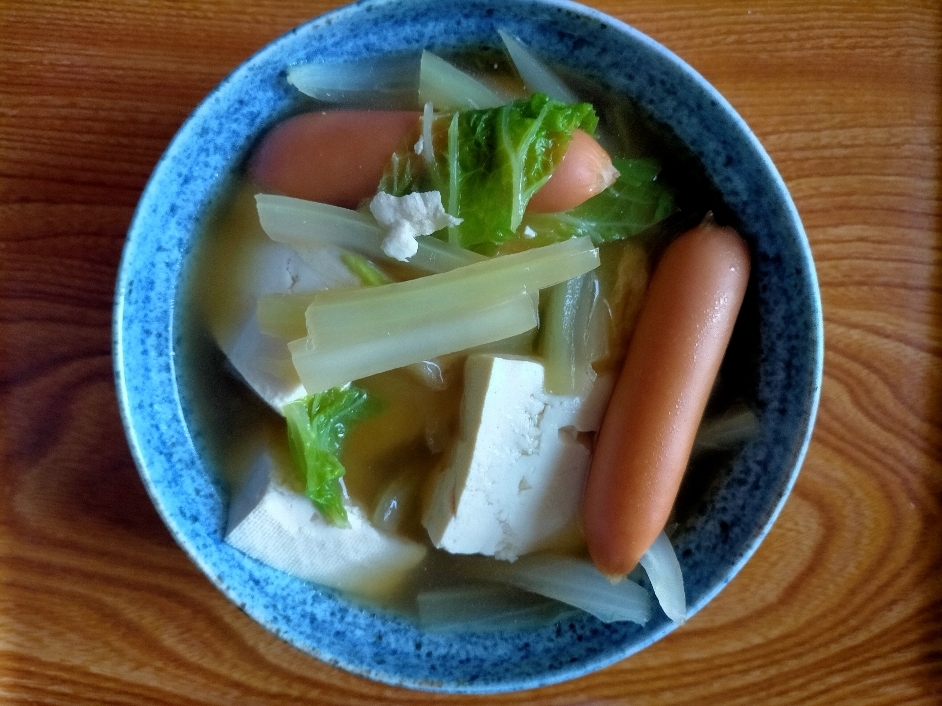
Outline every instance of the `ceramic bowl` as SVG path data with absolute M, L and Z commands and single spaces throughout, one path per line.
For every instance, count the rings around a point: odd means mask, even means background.
M 337 61 L 427 49 L 443 52 L 477 46 L 498 47 L 497 29 L 507 29 L 537 53 L 634 100 L 639 120 L 679 148 L 680 166 L 705 183 L 716 208 L 745 235 L 753 254 L 753 274 L 737 347 L 745 353 L 726 366 L 758 414 L 761 432 L 740 451 L 697 481 L 685 482 L 672 535 L 685 578 L 690 617 L 712 599 L 736 574 L 767 534 L 795 482 L 810 436 L 818 400 L 822 366 L 822 320 L 814 266 L 802 226 L 783 181 L 750 129 L 716 90 L 677 56 L 631 27 L 582 5 L 556 0 L 519 0 L 497 3 L 486 0 L 367 0 L 318 17 L 277 39 L 239 67 L 202 102 L 173 139 L 146 187 L 130 229 L 118 279 L 114 316 L 114 356 L 120 404 L 129 442 L 145 485 L 173 536 L 213 583 L 258 623 L 306 653 L 346 670 L 385 683 L 432 691 L 486 693 L 537 687 L 577 677 L 623 659 L 662 638 L 675 627 L 663 614 L 642 627 L 631 623 L 603 624 L 588 615 L 538 629 L 472 634 L 425 633 L 409 620 L 356 604 L 335 593 L 279 573 L 243 556 L 221 540 L 230 496 L 208 449 L 216 432 L 199 412 L 185 370 L 188 343 L 181 301 L 185 271 L 209 213 L 261 133 L 277 119 L 313 104 L 285 82 L 285 67 L 307 61 Z

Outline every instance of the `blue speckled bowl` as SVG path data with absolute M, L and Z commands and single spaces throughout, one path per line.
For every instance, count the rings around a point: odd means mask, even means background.
M 174 537 L 213 582 L 254 619 L 295 646 L 331 664 L 382 682 L 426 690 L 485 693 L 536 687 L 576 677 L 616 662 L 660 639 L 674 627 L 662 614 L 643 628 L 633 624 L 605 625 L 588 616 L 540 630 L 472 635 L 427 634 L 405 620 L 365 609 L 329 592 L 271 570 L 233 550 L 221 540 L 229 496 L 206 451 L 206 432 L 189 401 L 180 365 L 184 329 L 178 312 L 184 271 L 208 211 L 258 135 L 277 118 L 298 110 L 305 100 L 283 80 L 286 65 L 311 60 L 339 60 L 425 48 L 441 50 L 479 44 L 497 46 L 496 28 L 505 28 L 535 49 L 632 97 L 663 131 L 688 147 L 694 164 L 716 188 L 725 216 L 739 227 L 754 251 L 754 275 L 749 298 L 753 323 L 746 337 L 748 390 L 763 432 L 703 487 L 686 490 L 688 498 L 673 534 L 685 577 L 691 615 L 701 608 L 738 572 L 769 530 L 792 487 L 808 443 L 819 394 L 823 352 L 821 311 L 813 264 L 801 223 L 780 176 L 747 126 L 717 92 L 676 56 L 632 28 L 590 9 L 570 2 L 533 0 L 495 3 L 488 0 L 375 0 L 341 8 L 293 30 L 248 60 L 207 97 L 176 135 L 147 185 L 129 233 L 117 286 L 114 320 L 114 351 L 118 391 L 127 434 L 145 485 Z

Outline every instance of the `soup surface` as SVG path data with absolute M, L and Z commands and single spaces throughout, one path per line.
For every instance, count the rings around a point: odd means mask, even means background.
M 341 454 L 346 490 L 378 527 L 430 547 L 425 559 L 395 591 L 379 600 L 383 606 L 414 614 L 417 601 L 434 589 L 468 584 L 467 558 L 433 548 L 421 519 L 435 482 L 452 457 L 461 421 L 465 352 L 436 359 L 423 368 L 399 368 L 354 382 L 380 402 L 381 412 L 351 427 Z M 259 446 L 277 447 L 279 456 L 286 457 L 285 419 L 257 398 L 232 370 L 218 344 L 236 335 L 239 327 L 258 304 L 245 284 L 253 279 L 254 252 L 271 242 L 259 223 L 255 200 L 259 188 L 239 173 L 211 215 L 180 302 L 183 389 L 189 390 L 199 439 L 231 494 L 243 483 Z M 619 368 L 651 269 L 664 243 L 682 227 L 690 225 L 710 208 L 722 218 L 723 208 L 693 157 L 627 99 L 586 78 L 558 69 L 584 100 L 592 102 L 599 116 L 599 139 L 613 156 L 655 158 L 662 165 L 658 178 L 672 187 L 677 208 L 675 217 L 632 238 L 604 244 L 599 248 L 601 265 L 596 273 L 598 292 L 596 320 L 603 320 L 604 346 L 592 364 L 601 381 Z M 738 365 L 739 373 L 722 372 L 711 400 L 707 418 L 729 411 L 754 385 L 748 374 L 754 342 L 749 304 L 727 354 L 725 372 Z M 679 519 L 696 516 L 698 503 L 732 451 L 721 448 L 696 455 L 675 507 Z M 483 50 L 448 57 L 457 65 L 509 93 L 524 91 L 502 53 Z M 486 346 L 489 351 L 540 360 L 545 345 L 538 331 Z M 555 618 L 572 609 L 537 597 L 521 597 L 509 589 L 489 598 L 499 604 L 510 599 L 533 607 L 540 620 Z M 551 549 L 584 558 L 585 546 L 576 528 L 561 535 Z M 402 280 L 419 276 L 411 267 L 376 263 L 391 279 Z M 592 448 L 594 434 L 579 434 L 579 442 Z M 545 317 L 548 304 L 545 290 L 541 297 L 541 315 Z

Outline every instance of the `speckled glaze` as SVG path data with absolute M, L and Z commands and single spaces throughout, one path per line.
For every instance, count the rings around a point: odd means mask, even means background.
M 644 627 L 631 624 L 605 625 L 588 616 L 537 630 L 474 635 L 427 634 L 405 620 L 360 607 L 331 592 L 281 574 L 243 556 L 221 541 L 229 497 L 205 453 L 203 433 L 180 385 L 181 328 L 177 314 L 184 265 L 200 233 L 202 220 L 263 129 L 280 117 L 296 111 L 307 101 L 284 82 L 284 68 L 294 63 L 351 59 L 368 55 L 497 43 L 497 28 L 507 29 L 544 56 L 551 56 L 629 95 L 692 150 L 754 252 L 753 295 L 757 304 L 759 356 L 755 399 L 762 430 L 710 487 L 697 512 L 688 513 L 673 533 L 685 577 L 691 616 L 729 582 L 767 534 L 792 487 L 807 446 L 818 401 L 823 352 L 820 303 L 812 259 L 800 221 L 784 185 L 759 143 L 728 103 L 693 70 L 657 43 L 618 21 L 572 2 L 510 1 L 380 0 L 347 6 L 297 28 L 254 55 L 211 93 L 182 127 L 155 170 L 131 226 L 117 284 L 114 318 L 114 355 L 118 393 L 130 445 L 151 497 L 177 541 L 215 584 L 254 619 L 295 646 L 328 663 L 382 682 L 427 690 L 482 693 L 531 688 L 573 678 L 622 659 L 664 637 L 674 626 L 661 614 Z

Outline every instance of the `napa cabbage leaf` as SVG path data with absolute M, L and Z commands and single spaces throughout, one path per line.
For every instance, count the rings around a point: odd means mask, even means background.
M 424 144 L 425 139 L 394 154 L 378 189 L 399 196 L 416 191 L 440 190 L 447 213 L 464 221 L 448 228 L 448 240 L 463 247 L 485 253 L 493 252 L 494 246 L 516 236 L 530 198 L 547 181 L 565 153 L 574 130 L 578 128 L 592 134 L 599 120 L 589 103 L 566 104 L 538 92 L 528 99 L 514 101 L 495 108 L 463 111 L 435 116 L 426 135 L 431 135 L 431 145 Z
M 620 174 L 615 182 L 603 191 L 571 210 L 552 214 L 526 214 L 522 224 L 535 234 L 531 247 L 580 236 L 590 236 L 596 245 L 637 235 L 658 223 L 677 210 L 673 189 L 660 178 L 661 164 L 653 158 L 613 158 L 613 164 Z
M 339 459 L 347 433 L 354 424 L 378 413 L 379 402 L 362 389 L 350 384 L 313 394 L 285 405 L 283 411 L 287 421 L 289 450 L 295 465 L 302 476 L 306 494 L 328 522 L 338 526 L 348 526 L 349 522 L 343 501 L 344 494 L 341 479 L 346 470 Z

